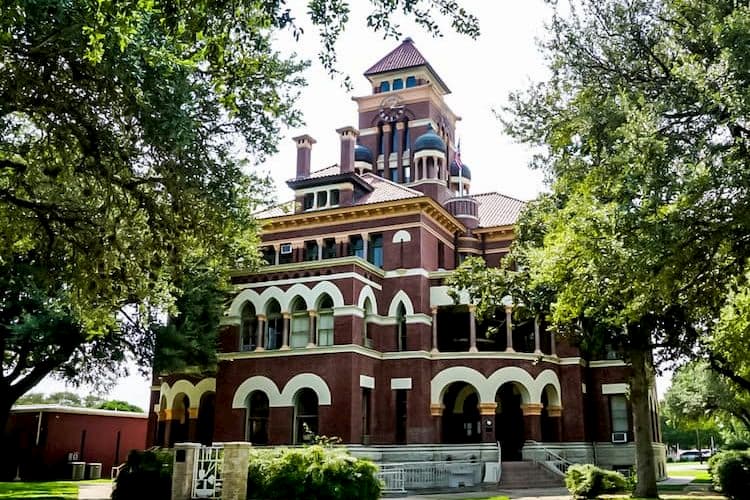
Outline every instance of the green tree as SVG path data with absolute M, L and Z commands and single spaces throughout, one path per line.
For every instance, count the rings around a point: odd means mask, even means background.
M 622 351 L 632 365 L 631 396 L 634 411 L 638 463 L 636 496 L 657 496 L 646 393 L 653 351 L 671 359 L 690 352 L 697 338 L 711 333 L 734 278 L 741 275 L 748 258 L 750 168 L 747 164 L 750 61 L 745 50 L 750 36 L 750 10 L 734 1 L 682 0 L 581 0 L 568 12 L 555 14 L 542 49 L 550 62 L 550 78 L 513 97 L 504 119 L 508 132 L 518 139 L 540 148 L 533 164 L 547 173 L 552 191 L 529 209 L 542 211 L 542 246 L 526 249 L 532 282 L 548 284 L 556 292 L 549 317 L 559 330 L 585 337 L 601 337 Z
M 122 411 L 129 412 L 135 412 L 142 413 L 143 411 L 140 407 L 121 400 L 109 400 L 99 404 L 96 408 L 108 410 Z
M 272 50 L 271 38 L 284 28 L 301 37 L 292 12 L 282 1 L 195 2 L 84 0 L 0 1 L 0 229 L 0 429 L 4 428 L 10 406 L 48 373 L 74 382 L 106 385 L 121 373 L 122 361 L 129 356 L 145 367 L 150 364 L 159 331 L 157 318 L 167 315 L 173 328 L 194 334 L 188 314 L 204 317 L 216 300 L 205 310 L 180 311 L 178 302 L 187 292 L 182 275 L 210 270 L 205 276 L 223 276 L 230 267 L 251 268 L 259 263 L 257 226 L 251 214 L 267 198 L 268 182 L 252 172 L 252 165 L 274 151 L 281 126 L 300 123 L 294 105 L 306 63 Z M 401 11 L 434 34 L 441 32 L 431 12 L 448 19 L 455 30 L 477 36 L 476 19 L 452 1 L 372 1 L 368 26 L 392 36 L 399 32 L 390 15 Z M 335 42 L 348 21 L 349 4 L 339 1 L 311 0 L 304 11 L 322 34 L 321 59 L 330 71 L 335 72 Z M 199 340 L 183 338 L 183 350 Z

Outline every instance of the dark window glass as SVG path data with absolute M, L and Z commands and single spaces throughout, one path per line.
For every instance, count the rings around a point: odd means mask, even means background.
M 330 239 L 325 239 L 323 243 L 322 256 L 323 259 L 336 258 L 336 243 L 334 238 L 328 238 Z
M 314 205 L 314 193 L 306 193 L 304 197 L 303 207 L 306 210 L 312 209 Z
M 250 442 L 257 444 L 268 444 L 269 400 L 263 391 L 253 391 L 247 398 L 246 408 L 247 416 L 246 439 Z
M 368 261 L 378 267 L 383 267 L 383 239 L 381 234 L 370 235 L 370 238 L 368 248 Z
M 318 245 L 316 241 L 306 241 L 305 244 L 305 248 L 304 261 L 313 261 L 318 259 Z
M 408 123 L 405 123 L 405 127 L 403 130 L 403 138 L 402 149 L 405 151 L 409 149 L 410 149 L 410 134 L 408 126 Z
M 389 171 L 389 179 L 394 182 L 398 182 L 398 169 L 396 168 L 390 168 Z
M 401 444 L 406 443 L 407 425 L 407 390 L 403 389 L 395 390 L 396 394 L 396 428 L 395 437 L 396 442 Z
M 269 265 L 274 265 L 275 263 L 276 249 L 272 246 L 266 246 L 268 247 L 263 247 L 262 251 L 262 255 L 265 262 Z
M 399 132 L 396 126 L 396 123 L 393 123 L 391 129 L 392 130 L 391 135 L 391 153 L 397 153 L 398 151 L 398 140 Z
M 386 92 L 390 90 L 390 83 L 387 81 L 383 81 L 380 85 L 380 92 Z
M 354 256 L 358 257 L 363 258 L 365 257 L 364 252 L 364 243 L 362 237 L 357 235 L 350 237 L 349 254 L 350 256 Z
M 241 341 L 240 350 L 245 351 L 250 351 L 255 349 L 255 339 L 257 327 L 257 320 L 254 308 L 251 303 L 246 303 L 242 310 L 241 317 Z
M 408 76 L 406 80 L 406 87 L 408 88 L 416 86 L 417 82 L 416 77 L 414 76 Z
M 445 246 L 443 241 L 438 240 L 437 249 L 438 254 L 437 255 L 437 266 L 440 270 L 445 268 Z
M 283 324 L 284 320 L 281 311 L 280 304 L 274 299 L 269 305 L 266 312 L 267 317 L 266 322 L 265 348 L 269 350 L 277 349 L 281 346 L 283 331 Z
M 327 191 L 322 191 L 317 193 L 317 207 L 323 207 L 327 205 L 328 195 Z
M 398 78 L 393 81 L 393 90 L 398 90 L 403 89 L 404 85 L 403 79 Z
M 627 401 L 625 395 L 612 395 L 610 398 L 610 408 L 612 428 L 612 432 L 628 432 L 629 429 Z
M 282 243 L 279 248 L 279 264 L 293 263 L 294 249 Z M 287 253 L 284 253 L 284 250 L 292 250 Z
M 384 134 L 382 125 L 378 127 L 378 155 L 380 155 L 384 154 Z
M 340 191 L 338 189 L 334 189 L 330 191 L 330 204 L 331 206 L 335 206 L 339 204 Z
M 397 337 L 397 343 L 398 351 L 403 351 L 407 350 L 407 335 L 406 314 L 406 310 L 402 302 L 397 309 L 396 333 Z

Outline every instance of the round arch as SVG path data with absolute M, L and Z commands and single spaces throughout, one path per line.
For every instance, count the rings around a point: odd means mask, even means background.
M 537 376 L 535 381 L 536 389 L 535 400 L 532 402 L 537 402 L 541 403 L 542 395 L 546 389 L 551 388 L 547 393 L 548 401 L 549 405 L 560 406 L 561 404 L 561 388 L 558 376 L 552 369 L 546 369 Z
M 494 372 L 488 379 L 488 389 L 491 390 L 493 401 L 496 393 L 502 385 L 511 382 L 516 384 L 521 394 L 522 404 L 534 403 L 538 403 L 542 400 L 537 398 L 536 383 L 531 375 L 526 371 L 518 367 L 504 367 Z
M 399 290 L 394 296 L 390 304 L 388 314 L 389 317 L 395 317 L 397 314 L 398 307 L 400 303 L 403 303 L 406 311 L 406 315 L 410 316 L 414 314 L 414 308 L 410 298 L 403 290 Z
M 294 397 L 299 390 L 305 388 L 310 388 L 318 395 L 318 405 L 331 405 L 331 393 L 329 388 L 324 379 L 318 375 L 311 373 L 302 373 L 296 375 L 289 380 L 284 387 L 281 393 L 281 406 L 295 406 Z
M 430 383 L 431 389 L 431 404 L 442 404 L 444 394 L 449 385 L 455 382 L 464 382 L 474 387 L 479 395 L 480 403 L 490 403 L 494 402 L 494 393 L 488 393 L 487 388 L 487 379 L 479 372 L 475 369 L 463 366 L 454 366 L 443 370 L 434 376 Z
M 255 391 L 260 391 L 266 394 L 269 402 L 269 406 L 274 407 L 285 406 L 282 402 L 281 394 L 276 385 L 272 380 L 264 376 L 254 376 L 245 380 L 239 385 L 234 394 L 232 404 L 233 409 L 246 409 L 246 401 L 249 394 Z

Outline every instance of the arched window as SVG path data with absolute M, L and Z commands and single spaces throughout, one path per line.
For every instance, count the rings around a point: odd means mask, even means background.
M 295 422 L 293 440 L 293 444 L 310 443 L 315 435 L 318 433 L 318 398 L 316 393 L 310 388 L 303 388 L 295 395 L 295 414 L 294 418 Z
M 329 346 L 334 344 L 334 327 L 333 304 L 331 297 L 326 293 L 320 300 L 318 305 L 317 312 L 318 316 L 317 323 L 317 345 L 324 346 Z
M 386 81 L 382 81 L 380 84 L 380 92 L 386 92 L 390 91 L 390 82 Z
M 246 409 L 247 421 L 245 434 L 246 440 L 254 444 L 268 444 L 269 401 L 267 395 L 261 391 L 254 391 L 247 396 L 246 405 Z
M 250 351 L 255 349 L 255 339 L 257 331 L 257 320 L 254 307 L 250 302 L 246 302 L 242 308 L 241 315 L 240 350 L 245 351 Z
M 403 351 L 407 350 L 407 338 L 406 315 L 406 310 L 404 304 L 400 303 L 397 310 L 396 326 L 397 342 L 398 350 Z
M 369 335 L 368 321 L 373 313 L 371 299 L 367 298 L 364 303 L 364 307 L 363 330 L 362 334 L 364 341 L 365 347 L 373 348 L 373 344 L 372 340 Z
M 393 80 L 393 87 L 392 85 L 393 90 L 398 90 L 403 89 L 404 85 L 403 79 L 399 78 Z
M 406 87 L 408 88 L 415 87 L 417 83 L 416 78 L 415 76 L 408 76 L 406 80 Z
M 309 314 L 305 302 L 301 297 L 296 297 L 292 303 L 291 310 L 291 330 L 290 345 L 292 348 L 299 347 L 305 347 L 309 341 Z
M 283 330 L 283 321 L 280 304 L 273 298 L 267 306 L 267 323 L 265 343 L 265 349 L 278 349 L 281 345 L 281 338 Z

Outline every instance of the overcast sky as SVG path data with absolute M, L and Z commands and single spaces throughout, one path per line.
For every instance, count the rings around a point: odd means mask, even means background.
M 457 126 L 457 136 L 461 142 L 461 158 L 472 171 L 472 189 L 474 193 L 495 191 L 524 200 L 532 199 L 544 188 L 541 174 L 527 167 L 531 154 L 528 147 L 515 143 L 506 136 L 492 110 L 502 110 L 510 92 L 525 88 L 532 82 L 545 77 L 544 62 L 538 51 L 536 40 L 544 35 L 544 23 L 550 16 L 550 9 L 542 0 L 504 1 L 473 0 L 460 2 L 480 18 L 481 35 L 477 41 L 454 34 L 446 24 L 443 38 L 432 38 L 406 19 L 402 24 L 403 37 L 410 36 L 417 47 L 453 92 L 446 97 L 449 107 L 462 118 Z M 335 129 L 348 125 L 357 126 L 356 105 L 350 97 L 371 94 L 370 84 L 362 75 L 365 70 L 398 45 L 401 40 L 385 39 L 365 28 L 366 2 L 353 0 L 351 23 L 338 44 L 338 68 L 350 76 L 355 89 L 348 93 L 337 79 L 331 80 L 316 59 L 319 44 L 309 27 L 299 44 L 289 36 L 280 36 L 276 46 L 285 53 L 295 52 L 314 63 L 305 75 L 308 83 L 297 104 L 304 116 L 305 126 L 282 132 L 278 154 L 270 158 L 260 168 L 271 175 L 276 183 L 279 202 L 291 199 L 291 193 L 283 182 L 295 175 L 296 149 L 290 138 L 306 132 L 318 140 L 312 151 L 313 170 L 339 162 L 339 139 Z M 126 400 L 147 409 L 150 381 L 132 375 L 123 381 L 109 394 L 109 398 Z M 36 390 L 44 392 L 64 390 L 64 384 L 46 379 Z

